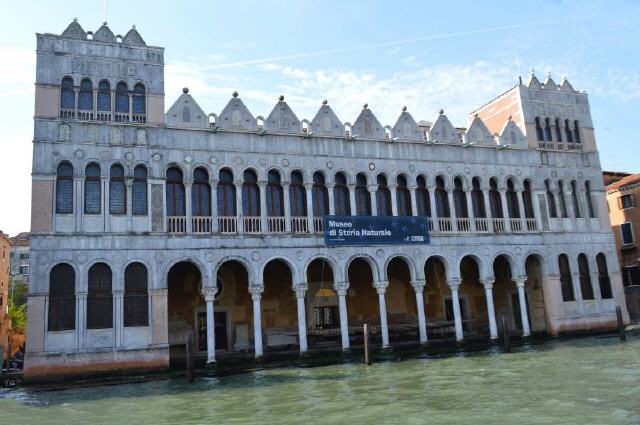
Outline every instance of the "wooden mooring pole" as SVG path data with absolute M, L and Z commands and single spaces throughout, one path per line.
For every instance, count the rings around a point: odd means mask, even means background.
M 621 341 L 625 341 L 626 339 L 625 327 L 623 321 L 621 308 L 620 306 L 616 306 L 617 328 L 618 328 L 619 336 Z
M 193 335 L 189 334 L 187 338 L 186 345 L 186 372 L 187 382 L 192 383 L 194 380 L 194 364 Z
M 363 328 L 364 344 L 364 356 L 365 364 L 367 365 L 372 365 L 371 351 L 370 338 L 368 324 L 364 324 Z
M 507 320 L 505 315 L 502 315 L 501 322 L 503 334 L 503 344 L 505 352 L 511 352 L 511 350 L 509 328 L 507 324 Z

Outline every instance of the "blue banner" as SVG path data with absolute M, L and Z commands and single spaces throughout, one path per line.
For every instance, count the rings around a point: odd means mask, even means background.
M 391 245 L 414 244 L 429 244 L 428 221 L 427 217 L 405 216 L 323 216 L 324 241 L 326 245 L 334 246 L 363 245 Z

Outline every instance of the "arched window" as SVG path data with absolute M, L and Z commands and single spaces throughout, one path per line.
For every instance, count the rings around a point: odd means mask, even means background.
M 260 197 L 259 188 L 257 182 L 257 174 L 252 170 L 248 169 L 244 171 L 243 176 L 242 195 L 243 205 L 242 212 L 245 217 L 258 217 L 261 215 L 260 208 Z
M 397 178 L 397 211 L 399 216 L 412 216 L 411 198 L 411 194 L 407 186 L 407 181 L 405 176 L 399 175 Z
M 124 313 L 124 327 L 148 326 L 148 275 L 147 268 L 139 262 L 135 262 L 128 265 L 125 270 L 124 293 L 124 303 L 123 307 Z
M 484 201 L 484 197 L 480 185 L 480 181 L 478 177 L 474 177 L 472 180 L 472 193 L 471 193 L 473 213 L 475 218 L 486 218 L 486 209 Z
M 565 253 L 558 256 L 558 262 L 560 277 L 562 297 L 564 302 L 575 301 L 575 297 L 573 288 L 572 279 L 568 258 Z
M 124 172 L 124 168 L 118 164 L 113 164 L 110 169 L 109 196 L 109 214 L 126 214 L 126 189 Z
M 507 179 L 507 190 L 506 194 L 507 202 L 509 217 L 512 218 L 520 218 L 520 214 L 518 201 L 517 194 L 514 187 L 514 183 L 512 179 Z
M 582 295 L 583 300 L 590 300 L 594 299 L 594 294 L 591 279 L 587 257 L 582 253 L 578 255 L 578 263 L 580 284 Z
M 89 163 L 85 169 L 84 196 L 84 214 L 101 214 L 101 173 L 100 166 L 95 163 Z
M 133 215 L 147 215 L 148 208 L 147 207 L 148 203 L 147 188 L 147 168 L 143 165 L 139 165 L 134 168 L 134 176 L 132 188 L 132 211 Z
M 219 174 L 219 178 L 217 186 L 217 202 L 218 216 L 227 217 L 237 215 L 236 204 L 236 188 L 233 181 L 233 174 L 231 170 L 225 168 L 220 170 Z
M 69 214 L 73 213 L 73 166 L 68 162 L 62 162 L 57 166 L 56 181 L 56 213 L 61 214 Z
M 491 214 L 493 218 L 504 218 L 501 198 L 500 194 L 498 190 L 497 181 L 495 178 L 491 178 L 490 181 L 489 197 L 490 203 Z
M 585 184 L 585 194 L 587 206 L 588 214 L 589 218 L 594 218 L 596 217 L 595 210 L 591 193 L 590 185 L 590 181 L 586 181 Z
M 562 180 L 558 180 L 558 194 L 559 198 L 560 210 L 561 215 L 563 218 L 567 218 L 568 216 L 566 205 L 564 189 L 564 185 Z
M 75 109 L 75 96 L 73 79 L 68 76 L 62 79 L 61 88 L 61 94 L 60 107 L 64 109 Z
M 573 207 L 574 211 L 574 216 L 579 219 L 582 215 L 577 191 L 577 185 L 575 180 L 571 181 L 571 191 Z
M 185 216 L 185 190 L 183 180 L 183 172 L 177 167 L 170 167 L 166 172 L 166 196 L 167 216 Z
M 533 200 L 531 190 L 531 184 L 530 180 L 526 179 L 523 184 L 524 188 L 522 193 L 524 210 L 524 214 L 526 218 L 534 218 L 534 211 Z
M 544 131 L 545 141 L 547 141 L 551 142 L 552 140 L 552 132 L 551 128 L 550 119 L 549 118 L 545 118 L 545 126 Z
M 556 118 L 555 121 L 555 126 L 556 142 L 561 143 L 562 143 L 563 139 L 562 138 L 562 125 L 560 120 Z
M 48 318 L 48 331 L 62 331 L 75 329 L 76 304 L 75 293 L 75 270 L 68 264 L 62 263 L 53 267 L 49 276 Z
M 540 118 L 539 117 L 535 117 L 535 123 L 537 140 L 540 141 L 544 141 L 544 136 L 542 127 L 540 122 Z
M 83 78 L 81 81 L 79 94 L 78 105 L 78 110 L 93 111 L 93 88 L 91 80 L 87 78 Z
M 598 270 L 598 274 L 599 286 L 602 299 L 609 299 L 613 298 L 612 289 L 610 279 L 608 273 L 608 269 L 605 256 L 603 253 L 599 253 L 596 257 L 596 262 Z
M 145 86 L 141 83 L 137 83 L 134 87 L 132 102 L 132 110 L 133 114 L 145 114 L 146 109 L 145 104 Z
M 581 143 L 581 140 L 579 128 L 579 123 L 576 119 L 574 122 L 574 133 L 573 131 L 574 137 L 574 142 L 577 143 Z
M 211 216 L 211 188 L 209 182 L 209 176 L 207 170 L 201 167 L 197 167 L 193 173 L 192 197 L 192 202 L 191 206 L 192 210 L 192 216 L 199 217 L 207 217 Z
M 335 214 L 341 216 L 346 216 L 351 215 L 350 196 L 349 189 L 347 186 L 347 180 L 344 174 L 340 172 L 335 174 L 334 196 L 335 210 Z
M 416 198 L 417 212 L 419 216 L 423 216 L 431 217 L 431 210 L 430 199 L 428 191 L 426 185 L 426 180 L 423 175 L 419 175 L 416 179 Z
M 549 180 L 546 180 L 545 183 L 546 193 L 549 210 L 549 214 L 551 218 L 557 218 L 558 214 L 557 213 L 557 209 L 555 199 L 555 197 L 551 189 Z
M 564 124 L 566 142 L 570 144 L 573 143 L 573 136 L 572 131 L 570 127 L 570 122 L 567 118 L 567 120 L 565 120 L 565 126 Z
M 435 197 L 436 199 L 436 213 L 439 218 L 450 217 L 450 210 L 447 192 L 446 192 L 444 180 L 441 176 L 437 176 L 436 179 Z
M 281 183 L 281 177 L 279 172 L 275 170 L 269 170 L 267 178 L 266 197 L 267 205 L 267 215 L 273 217 L 282 217 L 285 215 L 284 211 L 283 190 Z
M 293 171 L 291 174 L 291 181 L 289 189 L 290 193 L 290 204 L 291 216 L 298 217 L 307 216 L 306 191 L 303 182 L 303 177 L 301 171 Z
M 367 176 L 363 173 L 359 173 L 356 177 L 356 185 L 355 189 L 356 199 L 356 212 L 358 216 L 371 216 L 371 197 L 368 190 L 367 185 Z
M 87 329 L 103 329 L 112 327 L 113 319 L 112 276 L 112 272 L 109 266 L 103 263 L 96 263 L 89 269 L 88 276 L 87 311 Z
M 378 174 L 377 179 L 376 177 L 378 187 L 376 193 L 377 215 L 380 216 L 392 216 L 391 196 L 390 191 L 387 185 L 387 179 L 383 174 Z
M 103 80 L 99 82 L 98 90 L 97 105 L 98 111 L 111 111 L 111 93 L 110 84 L 107 80 Z
M 325 184 L 325 180 L 324 175 L 320 172 L 315 172 L 313 175 L 312 198 L 313 198 L 313 214 L 317 217 L 321 217 L 328 214 L 329 210 L 328 191 Z
M 128 90 L 127 86 L 125 82 L 119 82 L 116 86 L 116 94 L 115 107 L 115 111 L 121 113 L 129 113 L 129 101 Z
M 456 213 L 456 217 L 461 218 L 468 218 L 468 208 L 466 200 L 466 196 L 464 191 L 462 179 L 459 177 L 454 177 L 454 189 L 453 196 L 455 209 Z

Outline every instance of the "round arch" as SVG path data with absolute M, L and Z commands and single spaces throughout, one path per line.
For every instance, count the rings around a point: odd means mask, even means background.
M 388 267 L 392 260 L 399 258 L 404 261 L 408 268 L 411 276 L 411 281 L 414 281 L 418 279 L 418 274 L 415 263 L 410 257 L 402 253 L 395 253 L 388 257 L 384 264 L 383 275 L 385 281 L 388 281 Z
M 357 254 L 350 257 L 345 264 L 344 275 L 348 277 L 349 268 L 352 262 L 357 259 L 361 259 L 368 263 L 371 268 L 371 270 L 374 281 L 380 280 L 380 272 L 379 267 L 375 259 L 369 255 L 363 254 Z

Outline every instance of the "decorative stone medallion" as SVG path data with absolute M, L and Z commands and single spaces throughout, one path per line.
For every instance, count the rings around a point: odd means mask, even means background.
M 79 253 L 76 255 L 76 259 L 77 263 L 82 264 L 84 264 L 87 260 L 88 256 L 84 253 Z
M 409 170 L 411 173 L 415 172 L 415 166 L 412 164 L 409 165 Z
M 126 152 L 125 155 L 125 159 L 130 162 L 134 160 L 134 156 L 133 152 Z
M 99 154 L 99 158 L 104 161 L 110 160 L 112 158 L 112 154 L 111 151 L 101 151 Z
M 53 150 L 52 153 L 54 156 L 59 156 L 60 154 L 61 153 L 57 150 Z
M 160 161 L 162 158 L 162 154 L 158 152 L 156 152 L 152 154 L 151 157 L 154 161 Z
M 582 172 L 578 172 L 577 177 L 580 179 L 584 178 L 583 177 L 583 173 Z
M 470 170 L 471 171 L 469 167 L 465 167 L 464 169 L 464 173 L 466 174 L 470 174 Z
M 216 156 L 211 156 L 209 160 L 209 161 L 211 164 L 215 164 L 219 161 L 218 160 Z
M 188 154 L 184 156 L 184 160 L 186 163 L 190 163 L 193 162 L 193 156 L 190 154 Z
M 114 263 L 119 264 L 123 262 L 124 260 L 124 258 L 122 254 L 118 253 L 113 256 L 113 259 Z
M 499 174 L 502 175 L 504 175 L 505 174 L 505 170 L 502 168 L 499 169 Z
M 161 252 L 157 252 L 154 256 L 156 263 L 160 264 L 164 262 L 165 261 L 165 257 L 163 253 Z
M 148 138 L 147 133 L 145 129 L 138 129 L 136 133 L 136 143 L 139 145 L 146 145 L 148 141 Z
M 452 167 L 448 166 L 447 168 L 446 166 L 446 172 L 449 174 L 451 174 L 453 170 Z
M 111 144 L 118 145 L 122 144 L 123 142 L 123 134 L 122 129 L 116 127 L 112 129 L 111 134 Z
M 96 143 L 97 141 L 97 126 L 95 125 L 91 125 L 87 127 L 87 132 L 86 137 L 88 142 L 92 143 Z
M 515 174 L 516 172 L 516 175 L 520 176 L 522 173 L 521 169 L 516 169 Z
M 85 154 L 83 150 L 79 149 L 74 152 L 74 156 L 79 159 L 80 159 L 84 158 Z
M 422 257 L 423 255 L 423 254 L 422 250 L 418 248 L 414 250 L 414 257 L 418 259 Z
M 67 124 L 61 124 L 59 127 L 59 140 L 64 141 L 69 141 L 71 137 L 71 130 L 69 125 Z
M 557 178 L 557 171 L 552 171 L 551 174 L 551 176 L 555 178 L 556 176 Z
M 345 250 L 343 249 L 340 249 L 336 250 L 336 256 L 340 259 L 344 259 L 346 254 Z
M 333 161 L 328 161 L 326 165 L 328 167 L 326 168 L 333 169 L 334 165 Z
M 234 158 L 234 162 L 238 165 L 241 165 L 243 162 L 243 158 L 238 156 Z
M 259 261 L 261 258 L 260 252 L 258 251 L 253 251 L 251 255 L 252 260 L 255 262 Z
M 288 159 L 283 159 L 281 162 L 282 166 L 287 167 L 288 167 L 290 163 Z
M 304 258 L 304 252 L 302 250 L 298 250 L 297 252 L 296 250 L 296 258 L 300 261 L 302 261 Z
M 379 258 L 383 258 L 385 255 L 385 253 L 383 249 L 378 249 L 376 252 L 376 256 Z
M 207 252 L 205 255 L 205 261 L 210 262 L 212 262 L 215 258 L 215 256 L 213 252 Z
M 260 158 L 259 161 L 259 165 L 263 167 L 265 167 L 267 163 L 266 159 L 262 158 Z
M 520 247 L 516 247 L 515 250 L 516 255 L 520 256 L 522 253 L 522 248 Z
M 370 162 L 368 166 L 369 170 L 371 170 L 372 171 L 376 169 L 376 167 L 375 163 L 371 162 L 371 164 Z

